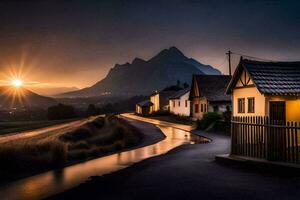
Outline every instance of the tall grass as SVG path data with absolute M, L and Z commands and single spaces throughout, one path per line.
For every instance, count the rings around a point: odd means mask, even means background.
M 63 166 L 67 164 L 102 155 L 135 145 L 139 143 L 141 139 L 141 135 L 137 129 L 124 120 L 111 116 L 105 119 L 103 118 L 98 118 L 92 122 L 86 124 L 71 132 L 60 135 L 53 135 L 46 137 L 39 137 L 14 141 L 12 142 L 4 143 L 0 145 L 0 182 L 3 180 L 12 179 L 36 173 L 42 171 Z

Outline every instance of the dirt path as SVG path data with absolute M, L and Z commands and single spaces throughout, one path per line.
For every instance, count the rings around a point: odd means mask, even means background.
M 0 138 L 0 143 L 8 142 L 17 140 L 21 139 L 25 139 L 34 137 L 47 136 L 51 135 L 56 134 L 64 133 L 75 129 L 79 127 L 88 122 L 92 121 L 97 117 L 91 117 L 87 118 L 74 121 L 56 125 L 54 125 L 47 127 L 37 129 L 29 131 L 20 132 L 7 134 L 8 135 L 1 135 Z

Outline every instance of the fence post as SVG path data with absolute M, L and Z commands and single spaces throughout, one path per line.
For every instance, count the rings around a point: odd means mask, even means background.
M 269 140 L 270 139 L 269 135 L 271 130 L 270 129 L 270 121 L 269 117 L 265 117 L 265 119 L 264 119 L 266 127 L 264 128 L 265 130 L 265 143 L 266 155 L 266 159 L 269 160 L 271 159 L 270 151 L 270 147 Z
M 234 145 L 235 147 L 234 137 L 235 133 L 234 132 L 234 122 L 233 122 L 235 117 L 232 116 L 231 119 L 231 132 L 230 130 L 231 134 L 231 150 L 230 154 L 233 155 L 231 154 L 235 154 L 235 150 L 233 149 L 235 149 Z

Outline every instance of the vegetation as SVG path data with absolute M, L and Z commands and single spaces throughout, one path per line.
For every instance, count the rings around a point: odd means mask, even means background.
M 5 134 L 17 132 L 32 130 L 34 129 L 41 128 L 53 125 L 69 122 L 76 119 L 69 119 L 65 120 L 56 120 L 50 121 L 46 120 L 40 121 L 14 121 L 0 122 L 0 135 Z
M 3 181 L 10 179 L 20 178 L 21 177 L 31 175 L 35 173 L 67 165 L 76 162 L 95 157 L 101 156 L 105 154 L 115 152 L 124 148 L 130 147 L 139 143 L 141 139 L 141 135 L 137 129 L 136 129 L 124 120 L 113 116 L 103 118 L 98 118 L 92 122 L 90 122 L 73 131 L 62 134 L 58 134 L 43 136 L 38 136 L 26 139 L 18 140 L 1 144 L 0 149 L 0 176 Z
M 178 115 L 172 114 L 166 111 L 158 111 L 153 113 L 146 117 L 148 117 L 160 120 L 174 123 L 185 124 L 191 125 L 193 123 L 190 117 L 188 116 Z
M 94 116 L 100 113 L 99 112 L 99 111 L 94 104 L 89 104 L 89 105 L 86 111 L 86 115 L 89 116 Z
M 189 84 L 185 82 L 182 84 L 180 80 L 177 80 L 177 81 L 176 85 L 172 85 L 167 87 L 162 90 L 165 91 L 177 91 L 188 88 L 189 86 Z
M 119 113 L 123 112 L 134 111 L 135 110 L 135 106 L 137 103 L 147 99 L 147 97 L 145 96 L 134 96 L 134 97 L 116 102 L 114 103 L 108 103 L 99 108 L 99 113 L 102 114 L 106 114 Z
M 222 119 L 222 115 L 218 114 L 220 113 L 213 112 L 209 112 L 209 113 L 204 114 L 203 119 L 198 121 L 197 124 L 197 129 L 204 130 L 208 128 L 212 123 L 216 122 L 221 119 Z
M 48 111 L 47 116 L 49 120 L 57 120 L 73 118 L 75 117 L 75 110 L 73 106 L 61 104 L 57 104 L 59 105 L 52 106 L 48 108 Z

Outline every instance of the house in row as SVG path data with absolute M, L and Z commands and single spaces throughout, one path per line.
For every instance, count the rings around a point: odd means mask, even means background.
M 136 113 L 143 115 L 145 115 L 149 114 L 153 112 L 153 105 L 154 105 L 150 100 L 146 100 L 141 102 L 140 102 L 136 104 Z
M 226 94 L 226 88 L 230 81 L 231 77 L 224 75 L 193 75 L 192 80 L 191 88 L 187 88 L 179 90 L 171 87 L 162 91 L 153 93 L 150 97 L 150 101 L 142 102 L 136 105 L 136 113 L 145 115 L 146 113 L 150 114 L 156 112 L 160 110 L 164 111 L 168 111 L 173 114 L 182 116 L 186 116 L 190 117 L 194 120 L 201 120 L 205 113 L 212 112 L 223 113 L 227 111 L 231 110 L 231 96 L 228 94 Z
M 193 120 L 201 120 L 206 113 L 211 112 L 223 113 L 231 110 L 231 96 L 228 94 L 226 94 L 226 89 L 231 79 L 231 76 L 225 75 L 193 75 L 191 88 L 189 98 L 191 102 L 191 116 Z
M 233 119 L 231 123 L 231 154 L 236 156 L 251 157 L 266 160 L 295 163 L 300 164 L 300 77 L 300 62 L 264 62 L 245 59 L 241 59 L 229 84 L 227 90 L 227 94 L 232 95 Z
M 167 88 L 165 89 L 160 91 L 156 91 L 152 94 L 150 96 L 149 100 L 144 101 L 136 104 L 136 112 L 137 114 L 146 115 L 151 114 L 155 112 L 162 111 L 167 112 L 170 110 L 169 99 L 179 90 L 175 88 Z
M 300 121 L 300 62 L 264 62 L 245 59 L 241 58 L 230 83 L 227 89 L 227 94 L 232 95 L 233 103 L 233 116 L 268 116 L 271 120 L 292 121 Z
M 169 112 L 175 115 L 186 116 L 190 116 L 191 106 L 190 108 L 191 103 L 189 99 L 190 92 L 190 88 L 186 88 L 177 92 L 172 96 L 169 99 Z

